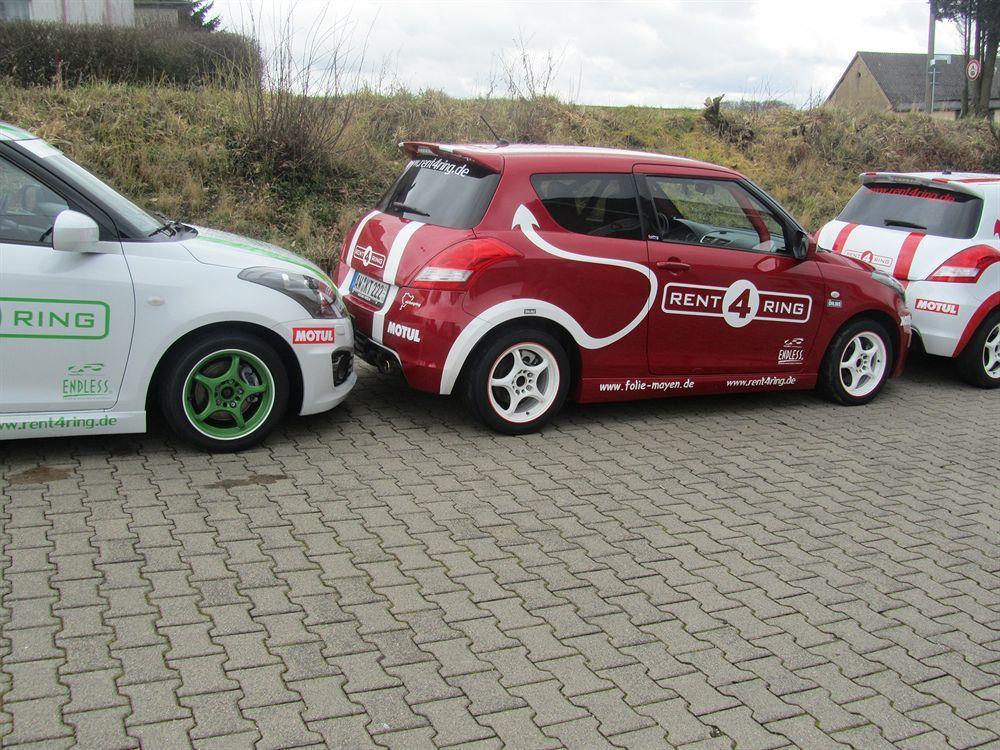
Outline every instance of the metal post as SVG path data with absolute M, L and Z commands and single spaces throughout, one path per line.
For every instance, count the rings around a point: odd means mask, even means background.
M 932 69 L 931 74 L 931 88 L 930 105 L 927 110 L 931 115 L 933 113 L 933 109 L 936 93 L 936 85 L 937 71 L 936 60 L 932 59 L 931 64 Z
M 936 71 L 934 68 L 934 55 L 936 20 L 936 0 L 929 0 L 930 7 L 928 35 L 928 46 L 926 70 L 925 91 L 925 104 L 924 109 L 929 114 L 933 112 L 934 80 Z

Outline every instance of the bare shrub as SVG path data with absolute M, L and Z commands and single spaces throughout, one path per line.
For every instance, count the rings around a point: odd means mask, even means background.
M 238 87 L 238 112 L 240 116 L 242 148 L 252 169 L 280 178 L 293 178 L 308 182 L 310 176 L 318 176 L 333 169 L 341 153 L 345 134 L 355 118 L 362 99 L 356 93 L 364 85 L 363 72 L 367 34 L 360 46 L 352 45 L 356 24 L 348 17 L 337 18 L 328 24 L 325 9 L 312 24 L 300 48 L 294 28 L 294 7 L 275 27 L 269 39 L 263 39 L 255 16 L 250 15 L 251 36 L 257 39 L 262 51 L 263 64 L 259 75 L 241 76 Z
M 520 33 L 513 39 L 513 49 L 496 54 L 484 99 L 488 102 L 495 99 L 508 100 L 502 108 L 504 114 L 503 118 L 490 117 L 490 123 L 498 130 L 500 135 L 507 140 L 530 143 L 545 143 L 551 134 L 550 122 L 555 115 L 565 113 L 566 109 L 554 94 L 564 55 L 548 49 L 538 53 L 530 48 L 530 39 Z
M 490 78 L 488 97 L 499 90 L 509 99 L 532 100 L 553 96 L 553 89 L 562 64 L 563 54 L 547 50 L 538 55 L 530 50 L 530 39 L 519 33 L 514 39 L 514 49 L 496 54 Z

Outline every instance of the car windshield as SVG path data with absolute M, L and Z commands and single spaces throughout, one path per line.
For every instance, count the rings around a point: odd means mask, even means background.
M 979 224 L 982 208 L 982 200 L 969 194 L 919 185 L 890 183 L 875 183 L 863 187 L 857 192 L 838 217 L 840 221 L 906 232 L 919 232 L 935 236 L 965 239 L 974 237 Z
M 85 169 L 68 158 L 55 148 L 38 139 L 26 141 L 19 141 L 19 145 L 43 160 L 46 167 L 58 176 L 98 202 L 104 205 L 126 221 L 139 237 L 148 236 L 164 225 L 164 221 L 154 216 L 126 198 Z
M 474 227 L 481 221 L 499 183 L 500 175 L 475 164 L 453 161 L 442 158 L 425 158 L 411 161 L 405 171 L 383 198 L 377 208 L 383 212 L 439 226 L 466 229 Z

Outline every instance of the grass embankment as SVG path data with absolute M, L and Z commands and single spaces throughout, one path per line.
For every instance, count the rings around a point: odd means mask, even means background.
M 247 142 L 237 90 L 97 85 L 69 89 L 0 87 L 0 119 L 36 132 L 137 201 L 171 216 L 270 240 L 323 262 L 336 255 L 343 233 L 363 207 L 372 205 L 403 164 L 395 145 L 401 140 L 489 141 L 480 113 L 507 139 L 623 147 L 689 156 L 737 168 L 773 193 L 811 230 L 835 215 L 854 192 L 859 172 L 874 169 L 910 170 L 948 168 L 972 171 L 1000 171 L 998 140 L 984 123 L 933 121 L 921 115 L 849 114 L 825 110 L 808 111 L 772 110 L 747 117 L 753 136 L 740 147 L 715 134 L 698 111 L 630 107 L 618 108 L 568 105 L 550 100 L 527 102 L 455 100 L 436 92 L 360 97 L 353 121 L 335 153 L 305 169 L 288 170 L 262 162 L 259 145 Z

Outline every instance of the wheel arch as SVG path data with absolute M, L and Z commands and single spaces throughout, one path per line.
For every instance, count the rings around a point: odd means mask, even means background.
M 288 374 L 289 390 L 288 409 L 290 413 L 296 414 L 301 411 L 303 396 L 303 379 L 298 361 L 288 342 L 274 331 L 258 324 L 242 321 L 224 321 L 204 325 L 185 333 L 168 346 L 158 361 L 147 386 L 145 401 L 147 412 L 156 405 L 159 384 L 166 366 L 180 351 L 193 340 L 210 333 L 229 333 L 240 332 L 261 338 L 273 348 L 280 358 Z
M 579 346 L 567 329 L 552 319 L 539 316 L 519 316 L 496 324 L 483 332 L 465 357 L 455 382 L 455 388 L 463 387 L 469 368 L 477 355 L 489 342 L 494 337 L 514 328 L 534 328 L 548 333 L 557 339 L 563 347 L 570 362 L 570 395 L 578 382 L 582 369 L 582 359 Z
M 952 355 L 954 359 L 962 356 L 981 326 L 992 315 L 1000 310 L 1000 292 L 988 297 L 976 310 L 963 331 Z
M 888 313 L 883 310 L 875 309 L 870 309 L 857 312 L 838 326 L 826 343 L 824 351 L 824 357 L 831 344 L 840 332 L 849 325 L 860 320 L 872 320 L 883 326 L 889 335 L 892 348 L 892 360 L 893 366 L 890 371 L 894 371 L 901 358 L 906 353 L 901 350 L 901 344 L 899 332 L 899 323 Z

